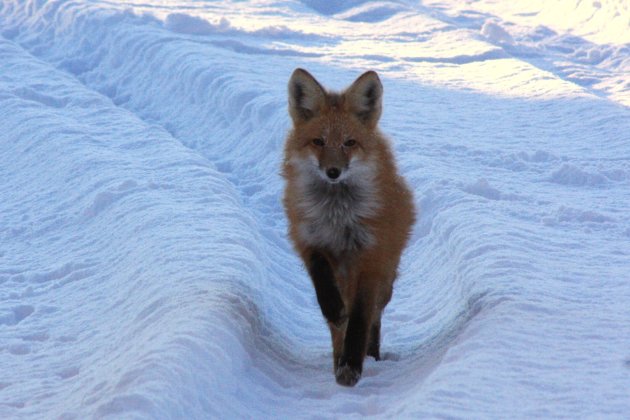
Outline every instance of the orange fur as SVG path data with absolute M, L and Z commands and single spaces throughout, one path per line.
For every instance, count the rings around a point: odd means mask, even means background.
M 373 328 L 380 327 L 381 312 L 390 300 L 402 251 L 406 245 L 415 217 L 412 193 L 398 173 L 388 141 L 377 127 L 381 111 L 382 86 L 375 72 L 366 72 L 341 94 L 327 92 L 307 71 L 296 69 L 289 84 L 289 111 L 294 124 L 286 140 L 283 173 L 286 183 L 283 202 L 289 222 L 289 234 L 296 250 L 309 268 L 314 252 L 322 255 L 334 274 L 332 281 L 343 301 L 340 318 L 329 322 L 333 344 L 334 367 L 338 382 L 343 385 L 354 385 L 360 376 L 363 359 L 371 347 L 374 358 L 378 358 L 378 336 Z M 317 287 L 330 276 L 317 273 L 321 265 L 313 268 L 316 290 L 324 300 L 330 293 L 321 292 Z M 331 168 L 336 168 L 341 173 L 337 179 L 326 178 Z M 344 369 L 343 362 L 347 359 L 356 366 Z M 356 331 L 348 332 L 349 322 Z

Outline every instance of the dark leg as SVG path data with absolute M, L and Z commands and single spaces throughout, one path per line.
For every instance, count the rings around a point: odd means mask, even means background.
M 336 373 L 343 350 L 344 341 L 347 323 L 342 324 L 339 328 L 330 323 L 328 323 L 331 334 L 333 349 L 333 374 Z
M 320 306 L 322 313 L 327 320 L 338 327 L 344 322 L 347 317 L 345 310 L 343 301 L 336 285 L 333 271 L 328 260 L 322 253 L 316 251 L 312 253 L 308 266 L 308 271 L 314 285 L 318 302 Z
M 380 316 L 379 319 L 375 320 L 371 327 L 370 332 L 370 337 L 368 345 L 367 355 L 374 357 L 376 361 L 380 360 L 380 326 L 381 328 Z
M 370 329 L 370 335 L 368 345 L 367 355 L 374 357 L 376 361 L 380 360 L 380 343 L 381 317 L 384 309 L 391 299 L 393 290 L 393 283 L 395 279 L 395 272 L 387 286 L 383 286 L 381 290 L 380 298 L 377 304 L 380 309 L 376 312 L 374 320 Z
M 336 380 L 338 384 L 346 386 L 354 386 L 361 377 L 363 361 L 365 356 L 369 321 L 365 303 L 359 294 L 354 303 L 347 327 L 343 351 L 336 373 Z

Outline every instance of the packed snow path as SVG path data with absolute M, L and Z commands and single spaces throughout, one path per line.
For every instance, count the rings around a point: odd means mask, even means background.
M 0 9 L 0 418 L 111 418 L 356 417 L 625 417 L 630 410 L 630 14 L 625 1 L 512 2 L 500 7 L 484 1 L 463 5 L 455 1 L 300 1 L 206 2 L 13 1 L 5 0 Z M 392 138 L 399 165 L 413 189 L 421 214 L 404 257 L 394 295 L 383 319 L 383 362 L 367 361 L 362 381 L 351 390 L 334 384 L 329 337 L 308 278 L 288 241 L 281 203 L 280 155 L 289 121 L 286 109 L 286 82 L 295 67 L 305 67 L 327 86 L 342 88 L 367 68 L 378 71 L 386 88 L 382 129 Z

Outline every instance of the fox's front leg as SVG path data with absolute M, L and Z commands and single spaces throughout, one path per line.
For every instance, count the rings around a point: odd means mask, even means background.
M 367 355 L 374 357 L 375 361 L 380 361 L 380 339 L 381 321 L 381 317 L 379 313 L 376 318 L 373 322 L 370 328 L 369 338 L 367 350 Z
M 334 273 L 330 263 L 324 254 L 318 251 L 313 251 L 310 255 L 307 264 L 307 268 L 314 285 L 318 302 L 322 312 L 327 321 L 339 328 L 345 321 L 347 317 L 343 301 L 336 283 Z
M 363 291 L 359 290 L 353 303 L 347 326 L 342 353 L 335 374 L 337 383 L 346 386 L 354 386 L 360 379 L 362 372 L 363 362 L 366 355 L 369 335 L 373 316 L 373 300 L 369 291 Z
M 344 341 L 347 326 L 347 322 L 344 322 L 341 326 L 336 326 L 329 322 L 328 324 L 331 334 L 333 350 L 333 374 L 336 374 L 343 351 Z
M 376 361 L 380 360 L 380 341 L 381 319 L 383 310 L 391 299 L 393 290 L 392 287 L 396 276 L 395 272 L 389 277 L 389 281 L 381 286 L 378 294 L 377 305 L 378 309 L 376 311 L 370 328 L 367 351 L 367 355 L 373 357 Z

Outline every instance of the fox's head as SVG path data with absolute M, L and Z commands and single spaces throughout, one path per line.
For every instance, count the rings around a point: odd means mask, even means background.
M 371 164 L 381 137 L 378 133 L 377 125 L 381 114 L 383 88 L 378 76 L 374 71 L 369 71 L 360 76 L 351 86 L 341 93 L 327 92 L 311 74 L 302 69 L 296 69 L 291 76 L 288 87 L 289 95 L 289 111 L 294 126 L 287 142 L 287 153 L 301 168 L 318 174 L 322 180 L 334 184 L 359 175 Z

